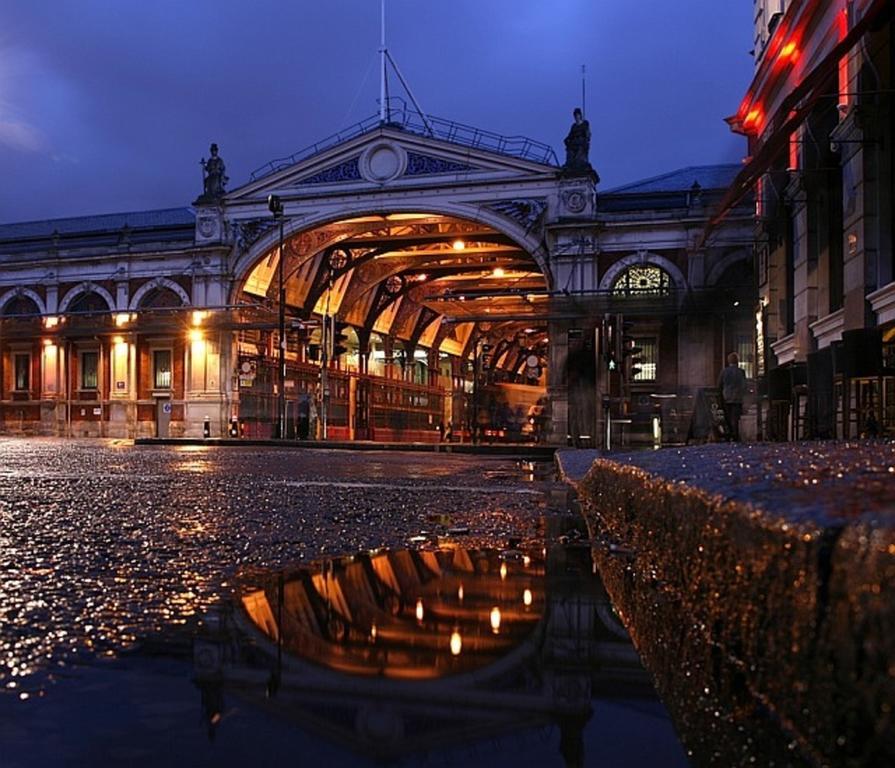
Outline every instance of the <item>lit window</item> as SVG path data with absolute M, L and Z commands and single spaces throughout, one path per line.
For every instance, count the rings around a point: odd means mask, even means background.
M 31 358 L 30 354 L 24 353 L 14 355 L 14 389 L 17 391 L 28 391 L 30 388 L 30 376 Z
M 155 350 L 153 353 L 153 385 L 154 389 L 170 389 L 172 385 L 171 350 Z
M 643 266 L 632 266 L 625 270 L 615 283 L 612 290 L 614 295 L 629 296 L 658 296 L 670 294 L 671 283 L 669 274 L 657 266 L 645 265 Z
M 634 355 L 635 360 L 640 359 L 632 364 L 641 369 L 633 377 L 633 381 L 638 382 L 651 382 L 657 380 L 658 352 L 658 348 L 656 338 L 636 338 L 633 345 L 641 351 Z
M 83 351 L 80 356 L 80 390 L 94 390 L 98 388 L 98 351 Z
M 754 344 L 751 335 L 738 335 L 736 339 L 736 350 L 739 360 L 739 366 L 745 373 L 747 378 L 750 379 L 754 376 L 753 366 L 754 356 Z

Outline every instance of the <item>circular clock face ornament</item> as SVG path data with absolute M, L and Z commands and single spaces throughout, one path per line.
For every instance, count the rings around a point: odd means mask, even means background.
M 251 372 L 252 367 L 249 361 L 243 361 L 241 365 L 241 371 L 246 374 Z
M 566 201 L 569 210 L 574 213 L 580 213 L 586 208 L 587 200 L 584 194 L 578 191 L 573 191 L 568 194 Z
M 385 288 L 387 292 L 393 295 L 399 292 L 403 286 L 403 279 L 397 275 L 392 275 L 385 281 Z
M 343 249 L 335 249 L 330 252 L 328 259 L 331 269 L 338 271 L 344 268 L 348 264 L 349 258 L 349 254 Z
M 526 360 L 527 366 L 530 368 L 535 368 L 538 366 L 539 360 L 536 355 L 529 355 Z

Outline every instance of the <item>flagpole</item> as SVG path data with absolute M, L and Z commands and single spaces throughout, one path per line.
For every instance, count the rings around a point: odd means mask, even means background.
M 380 123 L 386 123 L 386 76 L 387 78 L 386 65 L 387 52 L 386 45 L 385 8 L 385 0 L 381 0 L 381 43 L 380 47 L 381 65 L 380 98 Z

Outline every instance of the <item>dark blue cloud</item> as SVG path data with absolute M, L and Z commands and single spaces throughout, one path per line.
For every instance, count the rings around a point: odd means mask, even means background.
M 60 0 L 51 4 L 7 3 L 0 38 L 0 164 L 7 182 L 0 186 L 0 221 L 189 204 L 200 189 L 199 161 L 212 139 L 220 145 L 233 186 L 247 180 L 250 171 L 273 158 L 288 155 L 377 111 L 378 89 L 379 1 L 369 0 L 221 2 Z M 587 67 L 587 108 L 594 135 L 591 157 L 605 188 L 688 164 L 736 161 L 744 149 L 721 120 L 735 110 L 750 78 L 750 4 L 701 0 L 606 3 L 595 0 L 450 0 L 388 0 L 388 46 L 426 112 L 501 133 L 526 135 L 560 148 L 574 108 L 581 100 L 580 67 Z

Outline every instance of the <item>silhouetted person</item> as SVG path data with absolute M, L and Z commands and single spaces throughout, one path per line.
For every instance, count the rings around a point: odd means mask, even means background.
M 718 385 L 722 395 L 724 413 L 728 426 L 731 440 L 740 441 L 739 423 L 743 410 L 743 402 L 746 392 L 746 379 L 745 372 L 740 368 L 737 354 L 732 352 L 727 356 L 727 365 L 720 373 Z

